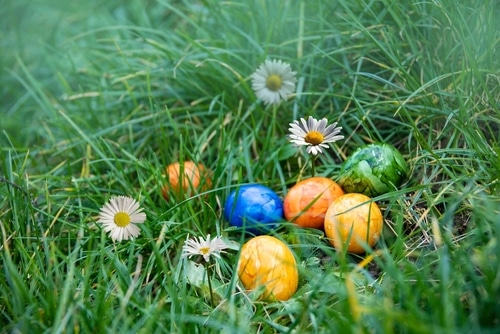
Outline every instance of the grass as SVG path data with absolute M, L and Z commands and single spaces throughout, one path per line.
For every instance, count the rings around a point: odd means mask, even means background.
M 0 326 L 5 333 L 45 332 L 236 333 L 255 332 L 498 333 L 500 284 L 499 139 L 499 5 L 493 0 L 458 2 L 449 0 L 433 1 L 250 1 L 89 1 L 79 5 L 55 0 L 5 2 L 0 11 L 1 74 L 0 229 L 2 234 L 0 284 Z M 404 153 L 412 173 L 401 189 L 376 197 L 385 217 L 385 233 L 374 251 L 362 256 L 337 253 L 319 230 L 298 229 L 286 222 L 273 235 L 287 242 L 298 260 L 300 276 L 298 292 L 287 302 L 264 302 L 245 292 L 236 274 L 237 247 L 223 255 L 214 274 L 215 304 L 210 299 L 203 269 L 181 259 L 181 248 L 187 236 L 221 235 L 239 245 L 246 240 L 223 220 L 222 209 L 226 196 L 240 184 L 258 182 L 273 188 L 282 198 L 298 179 L 309 176 L 310 167 L 306 153 L 291 146 L 286 137 L 289 122 L 310 115 L 340 122 L 345 138 L 317 159 L 316 174 L 336 179 L 342 162 L 360 145 L 378 141 L 390 143 Z M 289 63 L 298 74 L 297 94 L 274 110 L 255 100 L 249 76 L 265 58 L 278 58 Z M 115 243 L 95 224 L 100 207 L 113 195 L 127 195 L 139 200 L 148 217 L 135 241 Z M 163 170 L 167 164 L 188 159 L 203 163 L 214 172 L 212 188 L 205 194 L 180 201 L 162 199 Z

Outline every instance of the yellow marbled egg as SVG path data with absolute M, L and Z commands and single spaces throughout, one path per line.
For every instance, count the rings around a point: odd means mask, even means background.
M 332 245 L 338 250 L 342 250 L 347 243 L 347 252 L 360 254 L 365 252 L 364 243 L 372 247 L 378 240 L 382 232 L 383 226 L 383 216 L 377 204 L 364 194 L 350 193 L 341 196 L 332 202 L 326 213 L 324 225 L 325 233 Z
M 294 255 L 285 243 L 274 237 L 266 235 L 261 235 L 251 239 L 244 244 L 241 250 L 238 266 L 238 275 L 245 288 L 249 290 L 254 290 L 260 287 L 265 287 L 265 291 L 261 297 L 270 300 L 288 300 L 296 291 L 298 287 L 298 271 L 296 261 Z

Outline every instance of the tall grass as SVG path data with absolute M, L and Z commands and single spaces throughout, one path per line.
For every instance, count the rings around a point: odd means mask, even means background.
M 199 333 L 291 332 L 470 333 L 499 331 L 500 284 L 499 153 L 499 5 L 493 0 L 449 1 L 256 1 L 92 1 L 82 4 L 48 0 L 5 2 L 0 10 L 1 76 L 0 227 L 1 231 L 0 318 L 2 332 L 158 332 Z M 240 184 L 258 182 L 267 185 L 283 197 L 291 185 L 310 174 L 308 157 L 287 142 L 287 125 L 295 119 L 310 115 L 338 121 L 346 138 L 318 158 L 317 173 L 335 179 L 344 160 L 360 145 L 380 141 L 391 143 L 403 153 L 411 168 L 411 176 L 401 189 L 375 198 L 385 214 L 385 232 L 375 251 L 364 256 L 337 254 L 320 231 L 300 229 L 287 222 L 273 234 L 287 242 L 298 259 L 300 275 L 299 291 L 287 302 L 263 302 L 245 291 L 236 275 L 237 248 L 222 256 L 213 277 L 216 303 L 211 304 L 204 269 L 181 257 L 182 244 L 189 235 L 221 234 L 239 245 L 245 241 L 222 217 L 222 206 L 230 191 Z M 278 58 L 290 63 L 299 77 L 295 97 L 274 109 L 257 102 L 249 81 L 250 75 L 265 58 Z M 111 195 L 128 195 L 139 200 L 148 217 L 137 240 L 114 244 L 96 223 L 98 211 Z M 181 201 L 161 198 L 165 165 L 187 159 L 204 163 L 212 172 L 212 187 L 207 193 Z

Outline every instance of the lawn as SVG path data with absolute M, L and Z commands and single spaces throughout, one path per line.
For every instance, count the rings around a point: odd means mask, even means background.
M 227 1 L 205 0 L 92 0 L 77 2 L 57 0 L 3 1 L 0 11 L 0 222 L 0 332 L 9 333 L 500 333 L 500 57 L 500 3 L 494 0 L 442 1 L 341 0 Z M 297 286 L 286 299 L 263 293 L 265 287 L 249 288 L 238 274 L 243 245 L 256 238 L 228 220 L 226 201 L 243 186 L 262 185 L 283 201 L 294 185 L 313 176 L 340 182 L 344 165 L 358 148 L 384 142 L 399 151 L 409 167 L 401 182 L 368 199 L 379 207 L 384 223 L 379 239 L 356 253 L 335 246 L 322 228 L 303 227 L 285 217 L 273 219 L 271 229 L 254 231 L 269 236 L 290 253 L 289 267 L 275 272 L 297 272 Z M 316 151 L 292 141 L 290 124 L 310 117 L 341 127 L 338 137 Z M 274 59 L 287 68 L 291 87 L 272 104 L 254 85 L 259 67 Z M 198 179 L 185 180 L 195 189 L 178 190 L 165 167 L 178 161 L 185 171 L 185 160 L 204 165 Z M 202 248 L 194 242 L 211 235 L 214 244 Z M 261 263 L 272 262 L 272 254 L 261 254 Z

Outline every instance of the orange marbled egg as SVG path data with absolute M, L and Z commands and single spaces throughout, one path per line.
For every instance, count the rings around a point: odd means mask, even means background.
M 167 181 L 162 188 L 162 194 L 164 198 L 168 200 L 171 195 L 179 199 L 183 199 L 209 189 L 211 185 L 210 171 L 206 169 L 204 165 L 200 163 L 197 164 L 192 161 L 186 161 L 182 163 L 176 162 L 171 164 L 166 167 L 166 175 Z
M 299 226 L 319 229 L 323 229 L 325 214 L 331 204 L 335 199 L 344 194 L 344 192 L 338 184 L 332 180 L 324 177 L 312 177 L 299 182 L 290 189 L 284 199 L 284 214 L 286 219 L 292 221 Z

